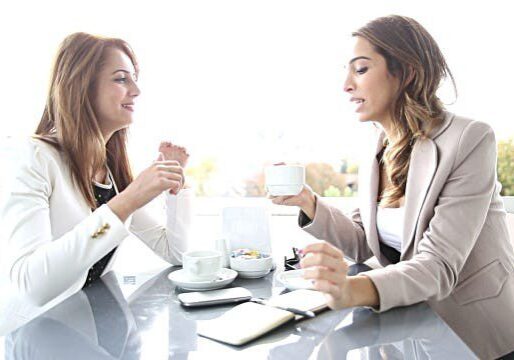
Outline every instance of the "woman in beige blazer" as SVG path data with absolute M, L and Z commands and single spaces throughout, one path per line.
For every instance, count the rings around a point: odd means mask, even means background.
M 480 358 L 496 358 L 514 351 L 514 254 L 506 226 L 506 214 L 499 194 L 501 188 L 496 175 L 496 144 L 493 131 L 488 125 L 446 112 L 435 93 L 443 77 L 453 78 L 435 41 L 419 23 L 407 17 L 389 16 L 373 20 L 353 34 L 354 44 L 344 88 L 355 105 L 360 121 L 373 121 L 381 130 L 375 144 L 370 145 L 369 161 L 360 165 L 360 206 L 349 217 L 325 202 L 306 186 L 298 196 L 273 198 L 274 203 L 301 207 L 299 223 L 307 232 L 324 241 L 306 246 L 301 264 L 305 271 L 305 277 L 314 281 L 315 288 L 326 293 L 330 307 L 334 309 L 356 306 L 369 306 L 377 312 L 425 301 L 443 318 Z M 348 267 L 343 255 L 361 263 L 374 255 L 383 267 L 353 276 L 346 275 Z M 377 215 L 390 211 L 396 214 L 382 219 L 377 228 Z
M 131 172 L 126 149 L 127 128 L 132 123 L 136 100 L 140 93 L 137 83 L 138 68 L 134 54 L 127 43 L 119 39 L 97 37 L 83 33 L 75 33 L 64 40 L 56 56 L 47 103 L 35 136 L 24 143 L 14 155 L 17 159 L 11 171 L 8 190 L 0 212 L 0 335 L 10 331 L 90 284 L 109 271 L 123 241 L 131 232 L 167 262 L 178 265 L 187 246 L 187 238 L 191 215 L 191 195 L 189 189 L 184 189 L 183 169 L 189 155 L 184 149 L 168 143 L 161 143 L 159 158 L 134 178 Z M 144 206 L 164 192 L 167 217 L 165 225 L 153 218 Z

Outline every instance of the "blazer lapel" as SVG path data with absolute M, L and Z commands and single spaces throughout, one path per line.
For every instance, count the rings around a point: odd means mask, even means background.
M 380 263 L 389 262 L 381 255 L 376 223 L 377 202 L 379 182 L 379 168 L 376 156 L 381 150 L 383 146 L 384 133 L 383 132 L 378 136 L 375 152 L 371 153 L 366 166 L 362 169 L 364 173 L 360 177 L 362 182 L 359 184 L 363 188 L 358 192 L 361 194 L 360 203 L 360 213 L 363 226 L 367 238 L 368 244 Z
M 402 243 L 402 252 L 400 260 L 408 258 L 407 254 L 410 246 L 413 242 L 415 231 L 420 213 L 437 167 L 438 158 L 436 145 L 432 139 L 424 139 L 416 142 L 412 151 L 411 156 L 410 165 L 407 177 L 407 181 L 405 195 L 405 210 L 404 227 Z
M 450 125 L 454 115 L 447 112 L 442 124 L 429 133 L 429 138 L 416 142 L 412 151 L 409 171 L 407 177 L 405 200 L 405 213 L 401 260 L 408 258 L 407 254 L 413 242 L 419 216 L 438 164 L 437 148 L 433 140 L 438 136 Z M 360 196 L 360 211 L 361 219 L 366 235 L 369 246 L 381 264 L 390 264 L 388 260 L 381 254 L 376 222 L 377 203 L 379 180 L 379 169 L 376 157 L 382 148 L 385 135 L 382 131 L 378 138 L 375 151 L 366 165 L 361 167 L 362 175 L 359 183 L 362 188 L 359 192 Z

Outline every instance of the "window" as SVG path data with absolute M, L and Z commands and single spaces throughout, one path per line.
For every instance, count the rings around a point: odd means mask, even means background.
M 136 122 L 132 125 L 130 152 L 136 172 L 155 158 L 159 141 L 164 138 L 187 147 L 192 155 L 188 175 L 194 181 L 199 196 L 228 197 L 262 196 L 262 170 L 265 165 L 280 161 L 301 163 L 307 166 L 310 185 L 324 196 L 351 196 L 357 191 L 355 180 L 361 147 L 366 141 L 367 126 L 359 124 L 346 105 L 348 101 L 342 90 L 345 53 L 351 31 L 373 18 L 392 13 L 404 14 L 415 18 L 427 28 L 439 43 L 455 76 L 459 93 L 458 102 L 447 107 L 452 111 L 487 122 L 493 126 L 499 139 L 513 137 L 514 131 L 510 107 L 513 76 L 510 70 L 512 22 L 508 11 L 494 2 L 463 5 L 446 1 L 401 2 L 310 2 L 294 0 L 249 2 L 230 0 L 171 1 L 156 3 L 90 2 L 78 11 L 72 3 L 62 0 L 49 3 L 33 1 L 28 12 L 26 3 L 10 2 L 0 27 L 4 56 L 0 57 L 4 80 L 0 88 L 2 131 L 1 138 L 23 136 L 32 132 L 42 114 L 52 58 L 61 40 L 71 32 L 82 31 L 124 38 L 133 46 L 141 66 L 140 85 L 143 92 L 138 101 Z M 454 100 L 453 94 L 444 87 L 440 95 L 447 104 Z

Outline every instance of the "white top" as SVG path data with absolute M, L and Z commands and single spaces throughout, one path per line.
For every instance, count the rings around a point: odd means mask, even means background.
M 402 237 L 404 221 L 404 207 L 394 208 L 385 208 L 377 207 L 377 229 L 379 238 L 381 242 L 401 252 Z
M 114 183 L 112 180 L 112 175 L 109 169 L 107 169 L 107 175 L 105 181 L 105 183 L 101 183 L 96 181 L 93 179 L 92 181 L 94 185 L 100 188 L 106 189 L 107 190 L 112 189 Z M 118 189 L 116 187 L 116 193 L 118 193 Z

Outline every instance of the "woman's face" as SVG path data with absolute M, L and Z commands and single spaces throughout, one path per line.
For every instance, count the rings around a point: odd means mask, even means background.
M 399 86 L 399 82 L 397 78 L 388 72 L 385 58 L 375 51 L 371 43 L 367 40 L 359 36 L 353 37 L 354 43 L 348 66 L 348 71 L 344 86 L 344 91 L 348 93 L 350 97 L 350 101 L 355 105 L 355 112 L 359 114 L 359 121 L 378 121 L 383 127 L 387 127 L 391 122 L 391 112 Z
M 106 62 L 98 75 L 95 96 L 93 104 L 96 115 L 98 118 L 101 130 L 104 136 L 108 139 L 114 132 L 127 127 L 132 123 L 132 119 L 135 103 L 135 98 L 141 93 L 136 83 L 136 72 L 131 60 L 123 51 L 115 48 L 109 48 L 107 52 Z

